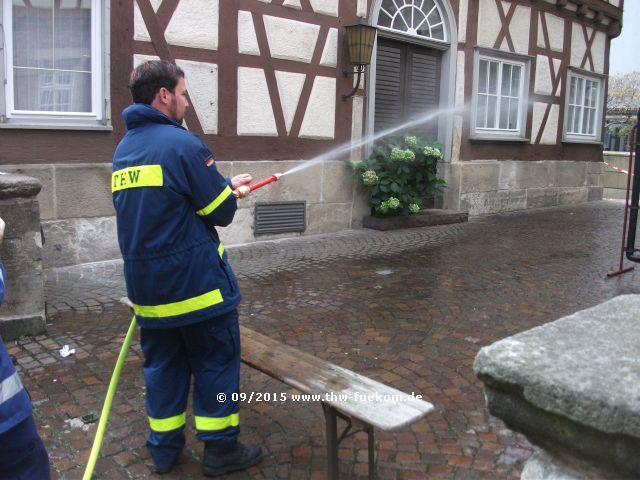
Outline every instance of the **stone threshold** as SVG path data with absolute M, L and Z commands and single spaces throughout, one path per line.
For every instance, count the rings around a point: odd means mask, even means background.
M 398 229 L 412 228 L 460 223 L 468 221 L 468 212 L 463 212 L 454 210 L 440 209 L 424 209 L 416 214 L 401 216 L 390 216 L 386 217 L 368 216 L 363 218 L 363 227 L 382 231 Z

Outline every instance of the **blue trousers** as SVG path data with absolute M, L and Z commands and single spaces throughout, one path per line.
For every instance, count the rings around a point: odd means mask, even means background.
M 49 458 L 40 436 L 38 435 L 33 417 L 29 417 L 0 435 L 0 480 L 50 480 Z
M 146 443 L 157 467 L 164 468 L 173 463 L 185 444 L 184 430 L 188 396 L 192 377 L 194 382 L 193 405 L 197 437 L 201 441 L 214 443 L 221 448 L 231 448 L 235 445 L 239 431 L 239 404 L 238 400 L 240 361 L 240 337 L 237 310 L 201 323 L 168 329 L 141 328 L 141 345 L 144 355 L 144 374 L 146 385 L 146 407 L 151 429 Z

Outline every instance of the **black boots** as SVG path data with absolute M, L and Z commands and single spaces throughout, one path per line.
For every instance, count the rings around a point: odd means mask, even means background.
M 259 445 L 244 445 L 238 442 L 233 450 L 222 450 L 211 443 L 205 443 L 202 467 L 202 471 L 205 476 L 215 476 L 222 475 L 229 472 L 246 469 L 258 463 L 261 459 L 263 454 Z

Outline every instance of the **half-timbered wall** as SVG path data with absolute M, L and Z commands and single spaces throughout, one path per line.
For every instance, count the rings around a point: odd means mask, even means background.
M 619 33 L 621 14 L 618 1 L 564 0 L 549 0 L 533 2 L 522 0 L 460 0 L 458 18 L 466 17 L 466 21 L 460 21 L 456 89 L 456 104 L 470 106 L 468 113 L 455 116 L 451 163 L 444 167 L 452 186 L 446 196 L 447 204 L 476 214 L 577 202 L 602 198 L 602 151 L 600 130 L 594 131 L 594 138 L 573 135 L 567 130 L 568 82 L 570 75 L 584 75 L 601 83 L 597 101 L 599 118 L 593 122 L 598 130 L 602 124 L 610 39 Z M 475 59 L 479 52 L 527 64 L 528 82 L 527 102 L 522 134 L 511 138 L 480 136 L 474 129 L 474 91 L 477 87 Z
M 465 210 L 475 214 L 568 203 L 602 198 L 601 132 L 590 130 L 589 119 L 595 110 L 567 91 L 592 91 L 600 84 L 599 103 L 604 101 L 610 39 L 620 32 L 622 0 L 412 0 L 203 0 L 104 0 L 110 21 L 104 61 L 107 71 L 106 126 L 91 129 L 45 128 L 0 128 L 0 164 L 3 170 L 20 171 L 40 178 L 44 187 L 39 197 L 44 221 L 46 266 L 55 266 L 118 257 L 109 181 L 111 154 L 125 130 L 119 113 L 131 102 L 126 84 L 132 67 L 145 59 L 160 58 L 176 62 L 185 70 L 190 104 L 184 124 L 203 138 L 216 153 L 219 168 L 226 176 L 248 171 L 257 178 L 285 171 L 332 149 L 342 147 L 376 131 L 376 56 L 358 94 L 346 102 L 340 97 L 352 89 L 353 78 L 342 75 L 347 67 L 343 28 L 362 16 L 373 22 L 391 22 L 380 16 L 380 9 L 438 5 L 444 24 L 435 23 L 426 42 L 408 24 L 404 32 L 389 28 L 381 34 L 390 42 L 406 43 L 406 51 L 431 49 L 435 61 L 427 90 L 436 95 L 427 102 L 430 109 L 460 107 L 456 114 L 440 118 L 432 134 L 442 143 L 445 157 L 440 169 L 449 184 L 443 206 Z M 227 245 L 274 237 L 253 235 L 255 201 L 305 200 L 308 235 L 357 227 L 368 212 L 365 195 L 350 182 L 345 159 L 358 160 L 367 148 L 359 148 L 294 175 L 289 176 L 241 201 L 236 221 L 221 233 Z M 478 104 L 480 60 L 495 58 L 524 75 L 522 82 L 512 75 L 511 84 L 526 87 L 526 99 L 516 123 L 510 115 L 505 131 L 493 128 L 489 118 L 479 122 Z M 591 124 L 600 129 L 602 118 Z M 572 121 L 568 129 L 569 108 Z

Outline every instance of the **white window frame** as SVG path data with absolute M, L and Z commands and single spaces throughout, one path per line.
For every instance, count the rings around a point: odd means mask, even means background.
M 35 111 L 19 111 L 14 109 L 13 37 L 12 12 L 12 0 L 0 0 L 0 83 L 2 87 L 0 97 L 0 128 L 39 129 L 96 130 L 112 130 L 110 113 L 109 34 L 110 4 L 109 0 L 90 0 L 91 4 L 92 70 L 91 86 L 92 90 L 92 112 L 77 113 Z
M 489 49 L 476 48 L 474 54 L 473 87 L 471 114 L 471 139 L 486 140 L 495 140 L 528 141 L 525 137 L 529 94 L 529 86 L 530 68 L 532 57 Z M 517 129 L 486 128 L 477 126 L 480 61 L 483 60 L 500 63 L 498 79 L 501 78 L 502 69 L 505 64 L 521 68 L 521 76 L 518 107 Z M 498 80 L 498 101 L 502 98 L 501 94 L 502 82 Z M 500 111 L 498 102 L 497 110 Z
M 563 142 L 576 143 L 593 143 L 602 144 L 602 139 L 603 121 L 602 116 L 604 101 L 604 77 L 605 76 L 570 67 L 567 69 L 567 80 L 566 87 L 563 133 Z M 581 107 L 579 114 L 581 117 L 580 124 L 582 124 L 582 116 L 587 108 L 592 110 L 593 126 L 593 133 L 575 132 L 570 132 L 570 127 L 573 123 L 573 117 L 570 118 L 570 107 L 572 106 L 571 89 L 571 82 L 572 78 L 583 79 L 583 101 L 584 99 L 584 89 L 588 82 L 596 82 L 596 86 L 597 98 L 595 102 L 595 107 L 591 109 L 583 104 L 582 105 L 572 104 Z

